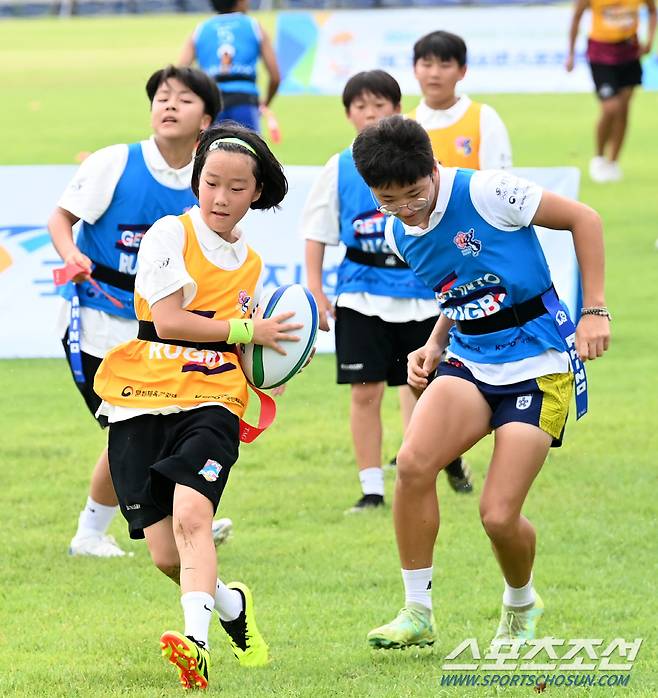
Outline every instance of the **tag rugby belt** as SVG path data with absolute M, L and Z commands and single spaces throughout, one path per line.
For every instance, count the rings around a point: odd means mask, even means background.
M 478 335 L 491 333 L 520 326 L 543 315 L 548 312 L 543 300 L 544 292 L 523 302 L 501 310 L 489 316 L 477 319 L 464 321 L 456 321 L 457 330 L 461 333 L 467 335 Z M 552 286 L 546 290 L 552 290 Z
M 228 82 L 241 81 L 255 82 L 256 78 L 254 74 L 243 73 L 223 74 L 219 73 L 212 76 L 215 81 L 219 83 L 224 83 Z
M 154 323 L 150 321 L 139 320 L 137 339 L 154 342 L 158 342 L 171 345 L 193 348 L 199 350 L 205 349 L 220 352 L 224 352 L 237 354 L 237 348 L 236 344 L 230 344 L 226 342 L 197 342 L 179 339 L 163 339 L 158 336 Z
M 92 260 L 93 264 L 93 269 L 91 275 L 94 279 L 111 285 L 122 290 L 134 293 L 135 283 L 135 276 L 131 274 L 125 273 L 99 263 Z
M 394 253 L 374 252 L 366 252 L 357 248 L 347 247 L 345 257 L 351 261 L 367 266 L 391 269 L 409 269 L 408 265 L 400 259 Z

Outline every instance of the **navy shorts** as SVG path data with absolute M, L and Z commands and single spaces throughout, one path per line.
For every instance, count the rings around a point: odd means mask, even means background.
M 386 381 L 389 386 L 398 386 L 407 384 L 407 355 L 425 344 L 436 323 L 437 317 L 432 317 L 426 320 L 397 323 L 388 322 L 376 316 L 367 316 L 349 308 L 337 307 L 335 329 L 337 369 L 337 384 L 369 383 Z
M 239 418 L 222 406 L 209 406 L 165 415 L 147 414 L 110 424 L 108 449 L 111 475 L 122 513 L 128 522 L 130 538 L 144 538 L 143 529 L 167 517 L 172 515 L 174 490 L 177 483 L 190 487 L 208 498 L 216 511 L 231 468 L 238 458 L 239 436 Z
M 222 121 L 228 120 L 236 122 L 258 133 L 260 132 L 260 114 L 258 105 L 247 103 L 225 107 L 223 111 L 218 114 L 213 125 L 220 125 Z
M 436 375 L 446 375 L 458 377 L 473 383 L 483 396 L 492 411 L 491 428 L 495 429 L 507 423 L 518 422 L 530 424 L 537 426 L 553 438 L 552 447 L 561 447 L 573 389 L 573 373 L 562 373 L 550 374 L 517 383 L 505 385 L 493 385 L 477 380 L 466 366 L 454 357 L 440 363 Z

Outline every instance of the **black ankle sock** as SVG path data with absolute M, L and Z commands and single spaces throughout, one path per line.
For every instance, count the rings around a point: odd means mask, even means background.
M 462 461 L 461 457 L 459 457 L 453 461 L 445 467 L 446 472 L 453 476 L 461 477 L 463 476 Z

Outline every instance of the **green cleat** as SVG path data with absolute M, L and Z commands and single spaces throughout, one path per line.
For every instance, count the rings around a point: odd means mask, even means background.
M 497 631 L 492 643 L 493 644 L 500 640 L 520 639 L 527 640 L 534 639 L 536 635 L 536 630 L 537 624 L 544 611 L 544 604 L 540 596 L 535 591 L 535 603 L 526 606 L 518 607 L 502 606 L 501 617 Z
M 418 603 L 411 603 L 402 609 L 394 620 L 387 624 L 370 631 L 367 636 L 369 645 L 376 649 L 402 649 L 414 646 L 423 647 L 433 645 L 436 639 L 434 615 L 431 610 Z
M 247 586 L 239 582 L 228 583 L 228 588 L 237 590 L 241 594 L 243 601 L 243 609 L 237 619 L 230 621 L 224 621 L 220 619 L 220 623 L 229 637 L 232 650 L 241 666 L 250 667 L 265 666 L 269 660 L 269 649 L 256 625 L 252 595 Z

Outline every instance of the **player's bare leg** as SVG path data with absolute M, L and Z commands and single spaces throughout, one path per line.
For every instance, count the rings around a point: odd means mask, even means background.
M 357 513 L 383 505 L 384 486 L 381 455 L 382 443 L 381 405 L 386 385 L 382 382 L 354 383 L 351 388 L 350 423 L 356 462 L 359 472 L 363 496 L 347 513 Z
M 488 535 L 505 580 L 505 591 L 500 623 L 496 635 L 497 639 L 519 638 L 528 639 L 535 637 L 536 625 L 543 612 L 543 603 L 534 590 L 532 583 L 532 571 L 535 554 L 536 537 L 534 528 L 521 512 L 529 490 L 544 462 L 551 444 L 552 437 L 534 425 L 520 423 L 510 423 L 496 429 L 494 452 L 485 482 L 480 503 L 480 513 L 483 526 Z

